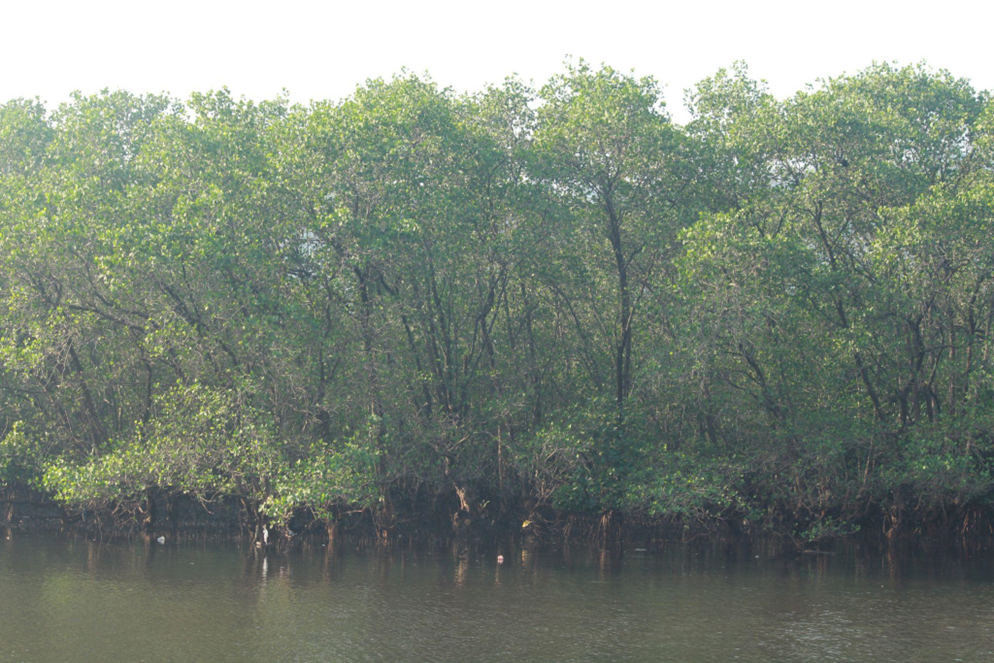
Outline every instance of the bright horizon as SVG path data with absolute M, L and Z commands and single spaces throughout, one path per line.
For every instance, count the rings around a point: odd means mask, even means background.
M 292 102 L 344 98 L 369 78 L 388 77 L 403 70 L 428 74 L 442 86 L 461 92 L 480 90 L 513 74 L 538 86 L 560 70 L 567 55 L 656 78 L 664 88 L 668 110 L 678 122 L 686 121 L 683 90 L 739 59 L 747 62 L 752 77 L 766 80 L 772 93 L 783 98 L 820 79 L 858 71 L 879 60 L 905 65 L 922 61 L 970 80 L 976 89 L 994 89 L 994 65 L 987 32 L 994 20 L 992 7 L 956 0 L 924 12 L 910 5 L 895 10 L 886 3 L 844 0 L 828 7 L 786 2 L 716 2 L 709 5 L 646 8 L 629 0 L 609 4 L 508 1 L 496 8 L 447 0 L 421 4 L 392 2 L 361 6 L 287 0 L 278 9 L 252 8 L 244 3 L 176 1 L 168 5 L 103 0 L 56 7 L 23 3 L 5 8 L 0 37 L 0 56 L 6 64 L 0 83 L 0 103 L 19 97 L 40 97 L 51 109 L 77 90 L 89 95 L 105 88 L 170 94 L 185 100 L 191 92 L 228 87 L 236 95 L 258 100 L 275 97 L 287 88 Z

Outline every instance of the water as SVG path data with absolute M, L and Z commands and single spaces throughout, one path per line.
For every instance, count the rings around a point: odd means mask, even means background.
M 994 660 L 994 565 L 982 559 L 885 558 L 849 549 L 835 554 L 784 558 L 759 548 L 671 545 L 658 552 L 630 551 L 618 558 L 583 549 L 570 552 L 505 550 L 505 565 L 496 565 L 496 550 L 375 551 L 335 550 L 315 545 L 289 553 L 262 552 L 232 544 L 105 544 L 15 533 L 10 541 L 0 541 L 0 661 L 790 661 L 963 661 Z

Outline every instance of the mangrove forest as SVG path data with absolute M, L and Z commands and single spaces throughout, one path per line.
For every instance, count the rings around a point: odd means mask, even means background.
M 994 522 L 994 100 L 965 80 L 924 65 L 875 64 L 778 99 L 739 62 L 686 91 L 687 123 L 672 121 L 657 80 L 577 60 L 539 87 L 514 79 L 465 95 L 411 73 L 366 82 L 341 101 L 250 101 L 223 89 L 179 99 L 117 91 L 75 96 L 54 108 L 26 98 L 0 104 L 0 523 L 43 511 L 62 523 L 154 531 L 190 509 L 229 513 L 254 538 L 347 528 L 388 540 L 425 528 L 468 534 L 502 529 L 546 538 L 581 533 L 609 538 L 636 526 L 780 533 L 804 544 L 860 532 L 900 536 L 991 536 Z

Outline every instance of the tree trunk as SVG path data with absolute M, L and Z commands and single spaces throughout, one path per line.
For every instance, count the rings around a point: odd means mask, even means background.
M 599 536 L 601 546 L 605 548 L 620 544 L 622 536 L 623 518 L 623 513 L 614 509 L 607 509 L 602 513 L 599 525 Z
M 147 534 L 151 534 L 155 528 L 157 514 L 156 511 L 156 503 L 153 488 L 147 488 L 145 492 L 144 507 L 144 518 L 142 524 L 143 531 Z

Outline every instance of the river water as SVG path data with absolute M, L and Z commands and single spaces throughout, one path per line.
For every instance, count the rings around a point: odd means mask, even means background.
M 851 547 L 830 555 L 784 556 L 759 546 L 669 545 L 655 552 L 630 549 L 623 555 L 603 554 L 584 548 L 569 551 L 455 547 L 430 550 L 363 551 L 310 544 L 285 553 L 263 552 L 233 543 L 105 543 L 17 533 L 0 543 L 0 661 L 915 661 L 994 660 L 994 567 L 990 559 L 962 557 L 878 556 Z

